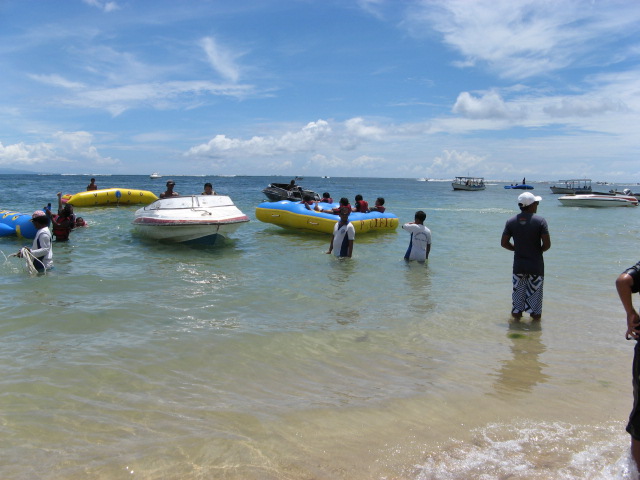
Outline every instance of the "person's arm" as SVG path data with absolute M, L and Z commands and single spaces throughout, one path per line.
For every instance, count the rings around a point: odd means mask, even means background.
M 618 294 L 626 313 L 627 319 L 627 330 L 625 335 L 627 339 L 638 339 L 640 334 L 636 329 L 639 327 L 640 322 L 640 318 L 632 303 L 632 295 L 633 277 L 627 273 L 623 273 L 616 279 L 616 287 Z
M 548 234 L 544 234 L 541 236 L 542 244 L 542 251 L 544 252 L 550 249 L 551 245 L 550 235 Z
M 431 243 L 428 243 L 427 245 L 426 254 L 426 258 L 428 259 L 431 248 Z
M 507 234 L 503 234 L 501 238 L 501 246 L 506 249 L 511 251 L 515 251 L 515 247 L 514 246 L 511 242 L 511 236 Z
M 329 250 L 325 253 L 330 254 L 331 254 L 333 249 L 333 243 L 334 235 L 332 235 L 330 242 Z
M 60 211 L 63 207 L 61 197 L 62 197 L 62 193 L 60 192 L 57 193 L 58 203 L 58 211 Z

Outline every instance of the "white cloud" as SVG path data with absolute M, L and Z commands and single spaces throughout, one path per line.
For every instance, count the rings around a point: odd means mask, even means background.
M 588 62 L 599 63 L 624 60 L 622 52 L 614 59 L 601 48 L 625 36 L 631 31 L 637 30 L 640 19 L 640 5 L 636 2 L 594 2 L 588 3 L 578 0 L 557 1 L 553 0 L 423 0 L 407 10 L 404 24 L 415 36 L 425 36 L 432 28 L 441 34 L 444 42 L 462 55 L 462 60 L 455 62 L 459 67 L 469 67 L 483 63 L 504 78 L 522 79 L 559 70 L 568 66 Z
M 441 178 L 453 177 L 459 175 L 464 175 L 468 172 L 472 177 L 474 174 L 474 170 L 479 170 L 480 165 L 485 161 L 486 157 L 473 154 L 466 151 L 460 152 L 453 150 L 444 150 L 440 156 L 436 156 L 431 164 L 426 170 L 429 177 L 433 176 L 437 176 Z
M 222 76 L 226 79 L 234 83 L 238 81 L 240 75 L 238 67 L 235 62 L 235 55 L 228 50 L 219 45 L 213 37 L 205 37 L 200 41 L 200 45 L 206 53 L 210 65 Z
M 203 95 L 225 96 L 237 98 L 242 98 L 252 93 L 254 89 L 249 85 L 239 85 L 217 84 L 205 81 L 176 81 L 172 82 L 133 84 L 118 87 L 79 91 L 75 96 L 61 100 L 62 103 L 89 108 L 105 109 L 115 116 L 119 115 L 125 111 L 134 108 L 173 109 L 188 105 Z
M 286 132 L 278 136 L 255 136 L 247 140 L 233 139 L 221 134 L 216 136 L 207 143 L 192 147 L 186 154 L 190 156 L 199 156 L 216 157 L 220 155 L 247 156 L 271 156 L 284 153 L 307 152 L 313 151 L 318 145 L 323 143 L 332 135 L 332 130 L 327 121 L 320 120 L 309 123 L 300 130 L 292 132 Z
M 76 132 L 55 132 L 50 142 L 42 142 L 30 145 L 23 142 L 5 146 L 0 142 L 0 165 L 23 166 L 43 165 L 49 168 L 58 163 L 77 163 L 82 166 L 95 165 L 113 165 L 119 163 L 118 160 L 100 155 L 97 148 L 93 144 L 93 135 L 87 132 L 80 131 Z
M 48 75 L 44 75 L 30 74 L 29 77 L 41 83 L 67 89 L 80 89 L 85 88 L 85 85 L 79 82 L 74 82 L 66 79 L 59 75 L 55 74 Z
M 472 119 L 514 119 L 523 117 L 523 112 L 519 109 L 507 104 L 497 92 L 490 92 L 480 97 L 475 97 L 467 92 L 462 92 L 458 97 L 453 107 L 453 112 Z
M 90 0 L 83 0 L 83 2 L 91 6 L 97 7 L 107 13 L 120 9 L 119 5 L 114 1 Z

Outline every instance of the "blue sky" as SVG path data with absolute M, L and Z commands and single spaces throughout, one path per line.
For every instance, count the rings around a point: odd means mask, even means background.
M 1 0 L 0 11 L 0 167 L 51 173 L 127 174 L 294 175 L 449 178 L 468 174 L 509 181 L 587 177 L 597 180 L 640 183 L 640 1 L 453 0 L 237 0 L 233 1 L 119 0 Z

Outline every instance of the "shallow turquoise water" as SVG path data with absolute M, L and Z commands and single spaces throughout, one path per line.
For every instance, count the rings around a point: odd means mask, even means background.
M 240 479 L 397 478 L 625 478 L 627 437 L 623 427 L 631 405 L 630 368 L 632 345 L 624 340 L 624 316 L 612 283 L 621 270 L 636 262 L 640 209 L 579 209 L 561 206 L 546 184 L 535 184 L 535 193 L 544 196 L 539 212 L 549 221 L 553 246 L 546 256 L 544 315 L 541 326 L 509 323 L 511 254 L 498 245 L 505 220 L 514 213 L 517 193 L 492 184 L 483 192 L 453 192 L 448 183 L 398 179 L 308 178 L 300 183 L 319 192 L 327 190 L 336 198 L 362 193 L 369 202 L 382 195 L 401 222 L 412 221 L 415 210 L 425 209 L 434 244 L 428 265 L 406 264 L 402 259 L 409 238 L 403 231 L 357 235 L 353 259 L 344 261 L 325 254 L 330 236 L 288 231 L 255 220 L 254 207 L 264 200 L 260 190 L 272 179 L 261 177 L 174 177 L 178 193 L 198 193 L 209 179 L 219 193 L 229 195 L 250 219 L 222 249 L 169 246 L 143 241 L 130 233 L 134 206 L 76 209 L 91 225 L 74 233 L 69 244 L 54 245 L 55 270 L 45 277 L 29 278 L 16 258 L 0 265 L 0 284 L 4 297 L 0 319 L 0 405 L 3 448 L 0 454 L 1 478 L 236 478 Z M 0 176 L 3 207 L 27 213 L 55 200 L 55 192 L 74 193 L 87 187 L 88 176 Z M 97 176 L 98 186 L 162 190 L 165 181 L 140 176 Z M 29 241 L 0 237 L 0 250 L 9 255 Z

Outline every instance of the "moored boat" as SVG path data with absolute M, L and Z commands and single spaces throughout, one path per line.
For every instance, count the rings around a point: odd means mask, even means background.
M 578 194 L 574 195 L 568 195 L 557 198 L 564 206 L 604 208 L 609 207 L 631 207 L 638 206 L 638 199 L 634 196 L 628 195 L 606 194 Z
M 262 191 L 268 199 L 272 201 L 276 201 L 287 200 L 297 202 L 302 200 L 305 195 L 309 195 L 312 200 L 319 201 L 321 198 L 319 194 L 311 190 L 305 189 L 301 186 L 283 183 L 271 183 Z
M 262 222 L 274 224 L 284 228 L 311 231 L 332 234 L 335 224 L 339 219 L 339 215 L 312 210 L 307 210 L 301 202 L 280 201 L 278 202 L 264 202 L 256 207 L 256 218 Z M 364 233 L 374 231 L 394 230 L 398 227 L 399 221 L 398 217 L 391 213 L 372 212 L 366 213 L 352 212 L 349 217 L 349 221 L 353 224 L 357 233 Z M 325 209 L 337 208 L 339 204 L 318 203 L 320 209 Z
M 579 194 L 586 193 L 584 194 L 592 193 L 591 179 L 568 179 L 566 180 L 560 180 L 554 185 L 550 187 L 552 194 Z
M 535 188 L 531 185 L 527 184 L 517 184 L 513 185 L 508 185 L 504 186 L 504 189 L 517 189 L 528 190 L 532 190 Z
M 163 177 L 157 172 L 155 172 L 150 175 L 150 179 L 158 179 Z
M 458 176 L 460 177 L 456 177 L 452 183 L 453 190 L 474 191 L 485 190 L 486 187 L 484 181 L 484 177 L 462 177 Z
M 230 197 L 215 195 L 193 195 L 160 199 L 149 205 L 137 210 L 133 221 L 134 231 L 141 236 L 169 243 L 194 243 L 211 245 L 222 242 L 226 237 L 234 232 L 243 224 L 249 221 L 248 217 L 236 207 Z
M 151 191 L 123 188 L 109 188 L 96 190 L 80 192 L 72 195 L 70 194 L 63 195 L 61 199 L 63 203 L 68 203 L 76 207 L 98 206 L 105 205 L 130 205 L 141 204 L 146 205 L 151 203 L 159 198 Z

